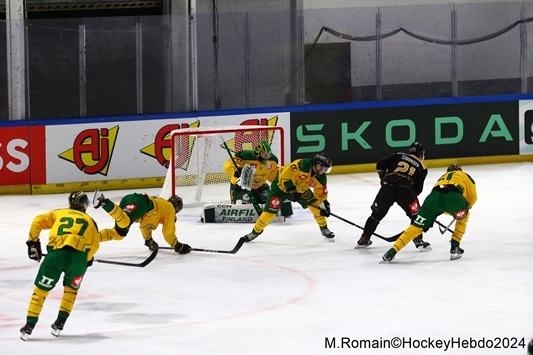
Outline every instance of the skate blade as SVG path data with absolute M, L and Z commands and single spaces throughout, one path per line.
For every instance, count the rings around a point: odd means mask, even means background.
M 59 337 L 61 330 L 57 329 L 52 329 L 51 334 L 56 337 Z
M 429 246 L 425 248 L 421 247 L 416 248 L 421 252 L 427 252 L 432 250 L 433 249 Z
M 454 260 L 459 259 L 462 257 L 462 254 L 451 254 L 450 256 L 450 260 Z
M 335 242 L 335 237 L 326 237 L 324 238 L 330 242 Z
M 355 245 L 354 249 L 361 249 L 369 247 L 371 245 L 362 245 L 356 244 L 358 245 Z
M 22 332 L 21 331 L 20 339 L 24 341 L 28 341 L 27 340 L 29 336 L 29 334 Z

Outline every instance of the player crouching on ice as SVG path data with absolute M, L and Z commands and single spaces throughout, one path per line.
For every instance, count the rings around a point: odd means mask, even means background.
M 460 259 L 465 251 L 460 246 L 470 215 L 470 210 L 477 201 L 477 197 L 476 184 L 469 174 L 463 172 L 461 166 L 456 164 L 452 164 L 447 168 L 447 172 L 438 179 L 429 195 L 425 199 L 418 213 L 412 223 L 402 234 L 396 241 L 392 247 L 382 256 L 382 260 L 386 262 L 392 261 L 397 253 L 414 238 L 423 232 L 430 229 L 438 216 L 445 213 L 453 216 L 455 221 L 455 227 L 451 237 L 450 260 Z
M 125 195 L 121 200 L 118 206 L 97 190 L 96 189 L 93 201 L 93 205 L 95 209 L 102 207 L 115 221 L 115 229 L 120 236 L 125 237 L 129 231 L 130 226 L 135 222 L 140 223 L 140 230 L 145 241 L 145 245 L 151 250 L 158 248 L 158 244 L 152 239 L 152 230 L 155 230 L 159 224 L 163 225 L 162 232 L 165 240 L 177 253 L 182 254 L 190 253 L 191 248 L 188 244 L 180 243 L 176 236 L 176 232 L 175 223 L 177 219 L 176 216 L 183 208 L 183 201 L 179 196 L 175 195 L 171 196 L 168 200 L 158 197 L 154 197 L 147 194 L 140 194 L 136 193 Z
M 293 202 L 297 202 L 304 208 L 310 207 L 311 212 L 320 228 L 322 235 L 330 241 L 334 241 L 335 234 L 328 229 L 326 219 L 330 214 L 330 205 L 327 199 L 327 178 L 326 173 L 331 172 L 332 162 L 330 157 L 323 153 L 318 153 L 311 159 L 307 158 L 295 160 L 290 164 L 280 169 L 271 186 L 271 191 L 267 199 L 264 210 L 254 225 L 252 232 L 244 236 L 245 240 L 248 242 L 253 240 L 259 236 L 267 225 L 273 220 L 278 212 L 281 205 L 287 199 Z
M 273 154 L 270 145 L 267 141 L 262 141 L 252 150 L 243 150 L 238 152 L 224 163 L 223 169 L 230 177 L 230 198 L 231 204 L 251 204 L 249 193 L 253 195 L 257 203 L 264 204 L 266 201 L 270 192 L 270 187 L 267 181 L 272 183 L 277 176 L 279 160 L 277 156 Z M 285 203 L 281 209 L 282 216 L 288 216 L 292 215 L 292 207 L 290 203 Z M 253 174 L 246 174 L 249 170 Z

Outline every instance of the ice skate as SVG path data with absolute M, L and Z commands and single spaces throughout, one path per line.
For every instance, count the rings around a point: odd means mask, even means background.
M 366 236 L 365 234 L 362 234 L 355 247 L 356 249 L 359 248 L 364 248 L 370 246 L 372 243 L 371 239 L 370 241 L 370 236 Z
M 21 340 L 25 341 L 28 339 L 29 335 L 31 335 L 34 328 L 36 324 L 34 323 L 26 323 L 20 330 L 21 333 L 20 338 Z
M 328 241 L 333 242 L 335 241 L 335 234 L 331 231 L 329 230 L 327 226 L 325 227 L 320 227 L 321 233 Z
M 430 244 L 430 243 L 424 241 L 422 237 L 422 235 L 420 235 L 413 239 L 413 243 L 414 243 L 416 248 L 421 252 L 425 252 L 433 250 Z
M 92 200 L 94 209 L 98 209 L 99 207 L 103 207 L 106 203 L 106 199 L 104 195 L 97 189 L 96 189 L 94 194 L 93 201 Z
M 62 331 L 66 320 L 59 317 L 58 317 L 55 322 L 51 325 L 52 330 L 51 333 L 53 336 L 58 337 L 61 331 Z
M 461 258 L 464 251 L 463 249 L 457 246 L 457 247 L 452 246 L 450 250 L 450 260 L 453 260 Z
M 386 253 L 382 256 L 382 260 L 386 262 L 391 262 L 395 257 L 390 255 L 388 252 Z

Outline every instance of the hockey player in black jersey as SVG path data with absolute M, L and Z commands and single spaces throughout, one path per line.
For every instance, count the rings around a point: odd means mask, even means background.
M 376 164 L 376 169 L 381 181 L 381 187 L 371 207 L 372 213 L 365 223 L 364 230 L 355 248 L 361 248 L 370 246 L 372 244 L 371 237 L 380 222 L 386 215 L 393 204 L 396 203 L 403 209 L 408 217 L 413 220 L 420 207 L 417 196 L 422 192 L 425 179 L 427 175 L 427 169 L 423 163 L 425 152 L 423 145 L 419 142 L 415 142 L 410 145 L 408 153 L 397 153 L 381 158 Z M 421 234 L 412 240 L 418 250 L 422 252 L 431 250 L 430 244 L 424 241 Z

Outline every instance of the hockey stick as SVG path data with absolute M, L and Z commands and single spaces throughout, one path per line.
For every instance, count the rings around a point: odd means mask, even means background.
M 393 242 L 395 241 L 402 235 L 403 231 L 391 237 L 385 237 L 380 235 L 376 233 L 372 233 L 372 235 L 373 235 L 384 240 L 388 242 Z M 355 223 L 348 220 L 342 217 L 330 212 L 330 215 L 336 218 L 356 227 L 362 230 L 364 230 L 364 228 L 360 226 Z M 315 205 L 310 205 L 308 206 L 313 207 L 320 210 L 320 207 Z
M 258 216 L 260 216 L 262 212 L 262 210 L 259 206 L 252 192 L 248 190 L 245 189 L 245 190 L 251 201 Z M 241 172 L 235 161 L 233 156 L 230 151 L 226 143 L 222 137 L 222 142 L 234 165 L 235 169 Z
M 144 267 L 146 266 L 154 260 L 158 253 L 158 249 L 154 249 L 147 259 L 140 263 L 132 263 L 116 261 L 109 260 L 95 259 L 93 260 L 100 263 L 112 264 L 117 265 L 127 266 L 138 267 Z M 46 256 L 45 252 L 41 255 Z
M 379 238 L 388 242 L 393 242 L 395 241 L 401 236 L 403 232 L 401 232 L 391 237 L 385 237 L 380 235 L 376 233 L 371 234 Z M 330 212 L 330 215 L 336 218 L 356 227 L 362 230 L 364 230 L 364 228 L 346 219 L 335 214 Z
M 194 251 L 207 252 L 215 253 L 234 254 L 241 248 L 245 241 L 244 237 L 241 237 L 233 249 L 228 251 L 224 250 L 207 249 L 199 248 L 193 248 L 190 250 Z M 174 250 L 173 248 L 169 247 L 159 247 L 159 249 L 170 250 Z
M 439 225 L 439 229 L 441 234 L 443 234 L 447 231 L 448 231 L 452 233 L 455 232 L 449 228 L 455 221 L 455 219 L 452 219 L 448 226 L 446 226 L 437 220 L 435 220 L 435 223 Z

